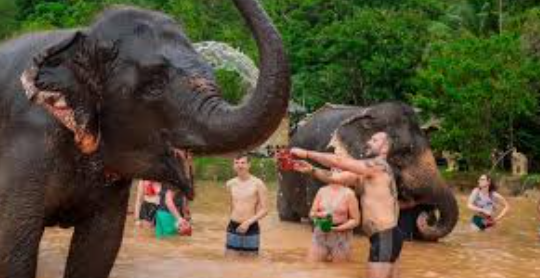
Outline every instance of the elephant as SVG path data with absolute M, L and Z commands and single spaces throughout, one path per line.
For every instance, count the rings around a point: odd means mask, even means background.
M 189 193 L 189 182 L 183 170 L 184 162 L 173 155 L 177 150 L 188 150 L 195 155 L 226 154 L 249 150 L 265 141 L 278 126 L 286 111 L 290 92 L 290 76 L 288 62 L 280 35 L 257 0 L 232 0 L 255 38 L 259 51 L 261 71 L 256 88 L 238 105 L 229 104 L 221 95 L 211 68 L 197 53 L 180 25 L 164 13 L 126 6 L 113 6 L 102 12 L 90 26 L 76 29 L 38 32 L 12 39 L 0 45 L 0 175 L 0 278 L 30 278 L 36 275 L 39 244 L 46 226 L 74 227 L 64 274 L 66 278 L 103 278 L 109 276 L 121 244 L 127 210 L 131 179 L 148 179 L 170 184 L 171 188 Z
M 399 198 L 402 203 L 414 204 L 413 208 L 401 209 L 400 225 L 409 236 L 428 241 L 435 241 L 449 234 L 458 222 L 459 210 L 456 199 L 452 191 L 443 180 L 439 172 L 427 138 L 419 127 L 414 109 L 402 102 L 385 102 L 371 106 L 363 107 L 327 104 L 299 124 L 291 136 L 290 146 L 319 151 L 331 151 L 329 144 L 333 134 L 337 134 L 351 156 L 358 159 L 364 158 L 366 143 L 373 134 L 379 131 L 388 132 L 392 142 L 392 148 L 389 154 L 388 161 L 394 171 L 398 187 Z M 322 186 L 321 182 L 309 176 L 291 171 L 279 170 L 278 180 L 279 184 L 278 191 L 277 207 L 280 219 L 286 221 L 300 221 L 308 216 L 311 205 L 317 190 Z M 362 193 L 358 189 L 357 196 Z

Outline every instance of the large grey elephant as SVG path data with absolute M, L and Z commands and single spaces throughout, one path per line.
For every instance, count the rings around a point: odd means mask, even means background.
M 368 107 L 360 107 L 327 105 L 317 111 L 310 117 L 300 124 L 291 137 L 291 146 L 320 151 L 330 151 L 328 144 L 334 132 L 338 132 L 350 154 L 357 158 L 362 158 L 364 154 L 365 144 L 372 134 L 378 131 L 386 131 L 391 135 L 393 144 L 389 158 L 389 162 L 394 169 L 397 177 L 400 199 L 410 204 L 416 204 L 416 207 L 402 210 L 402 219 L 400 224 L 413 232 L 415 225 L 417 238 L 433 241 L 445 236 L 451 232 L 457 223 L 459 212 L 455 197 L 440 175 L 427 138 L 419 127 L 413 108 L 401 103 L 383 103 Z M 280 219 L 288 221 L 298 221 L 302 218 L 308 216 L 309 209 L 317 191 L 322 186 L 320 182 L 308 176 L 288 171 L 281 171 L 279 177 L 278 208 Z M 416 221 L 419 216 L 425 221 Z
M 28 34 L 0 44 L 0 278 L 29 278 L 35 276 L 40 239 L 46 226 L 74 227 L 65 274 L 67 278 L 108 278 L 121 244 L 128 201 L 130 181 L 135 178 L 166 182 L 181 190 L 190 191 L 182 162 L 174 157 L 174 149 L 188 149 L 196 154 L 221 154 L 247 149 L 264 142 L 280 123 L 288 103 L 290 84 L 288 65 L 280 36 L 256 0 L 233 0 L 253 33 L 260 50 L 260 74 L 256 90 L 238 106 L 231 106 L 221 97 L 210 67 L 203 62 L 179 25 L 166 14 L 129 7 L 118 7 L 107 10 L 88 28 Z

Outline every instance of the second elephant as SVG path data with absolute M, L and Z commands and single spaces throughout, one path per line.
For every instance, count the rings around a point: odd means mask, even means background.
M 401 103 L 384 103 L 370 107 L 362 107 L 327 105 L 316 112 L 299 126 L 291 137 L 291 147 L 299 147 L 311 150 L 322 151 L 329 151 L 328 145 L 333 133 L 338 131 L 351 155 L 356 158 L 362 158 L 364 154 L 365 144 L 372 134 L 378 131 L 384 131 L 391 134 L 393 145 L 388 159 L 396 174 L 400 200 L 407 201 L 414 201 L 416 207 L 401 212 L 400 226 L 408 226 L 417 239 L 435 241 L 449 234 L 456 225 L 460 213 L 455 196 L 440 175 L 427 138 L 418 125 L 414 111 L 411 107 Z M 310 177 L 294 172 L 281 171 L 280 176 L 278 198 L 278 209 L 281 220 L 298 221 L 302 218 L 307 217 L 316 192 L 322 186 L 321 182 Z M 419 227 L 416 223 L 419 217 L 426 218 L 428 225 Z

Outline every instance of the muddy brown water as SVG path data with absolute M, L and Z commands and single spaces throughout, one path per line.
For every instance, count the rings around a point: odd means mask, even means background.
M 271 212 L 261 223 L 262 234 L 261 257 L 254 259 L 234 259 L 223 256 L 224 230 L 227 224 L 228 198 L 222 184 L 198 183 L 197 201 L 192 204 L 194 232 L 192 237 L 178 237 L 166 240 L 156 240 L 151 230 L 134 226 L 132 214 L 128 217 L 123 244 L 111 275 L 115 278 L 144 278 L 148 277 L 171 278 L 183 277 L 198 278 L 282 278 L 364 277 L 368 245 L 367 238 L 358 236 L 354 240 L 354 260 L 349 263 L 335 264 L 306 262 L 305 258 L 311 239 L 310 228 L 306 225 L 280 222 L 275 211 L 275 190 L 273 190 Z M 525 197 L 510 198 L 511 209 L 507 218 L 491 231 L 483 233 L 470 232 L 468 221 L 470 214 L 464 207 L 466 196 L 459 195 L 462 212 L 459 224 L 452 234 L 436 244 L 430 243 L 407 242 L 402 253 L 401 262 L 402 277 L 453 277 L 457 278 L 476 277 L 498 278 L 509 277 L 521 278 L 540 277 L 540 242 L 537 235 L 538 221 L 535 212 L 536 198 Z M 60 229 L 47 229 L 41 244 L 37 277 L 43 278 L 62 277 L 72 231 Z

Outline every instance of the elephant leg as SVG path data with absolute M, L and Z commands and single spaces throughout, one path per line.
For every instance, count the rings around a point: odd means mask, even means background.
M 0 207 L 0 277 L 9 278 L 34 278 L 36 273 L 39 244 L 44 230 L 43 223 L 43 217 L 36 209 L 37 205 L 25 205 L 28 200 L 23 200 L 14 196 L 10 196 L 6 198 L 0 197 L 2 201 Z
M 104 188 L 96 190 L 105 190 L 104 196 L 100 202 L 102 207 L 98 213 L 76 225 L 70 248 L 65 274 L 64 278 L 107 278 L 114 264 L 118 252 L 121 246 L 126 216 L 129 197 L 129 181 L 122 181 Z
M 293 206 L 289 201 L 287 197 L 284 192 L 280 189 L 278 189 L 278 193 L 276 202 L 279 214 L 279 216 L 280 220 L 285 221 L 296 222 L 300 222 L 301 219 L 299 215 L 294 211 L 294 207 Z

